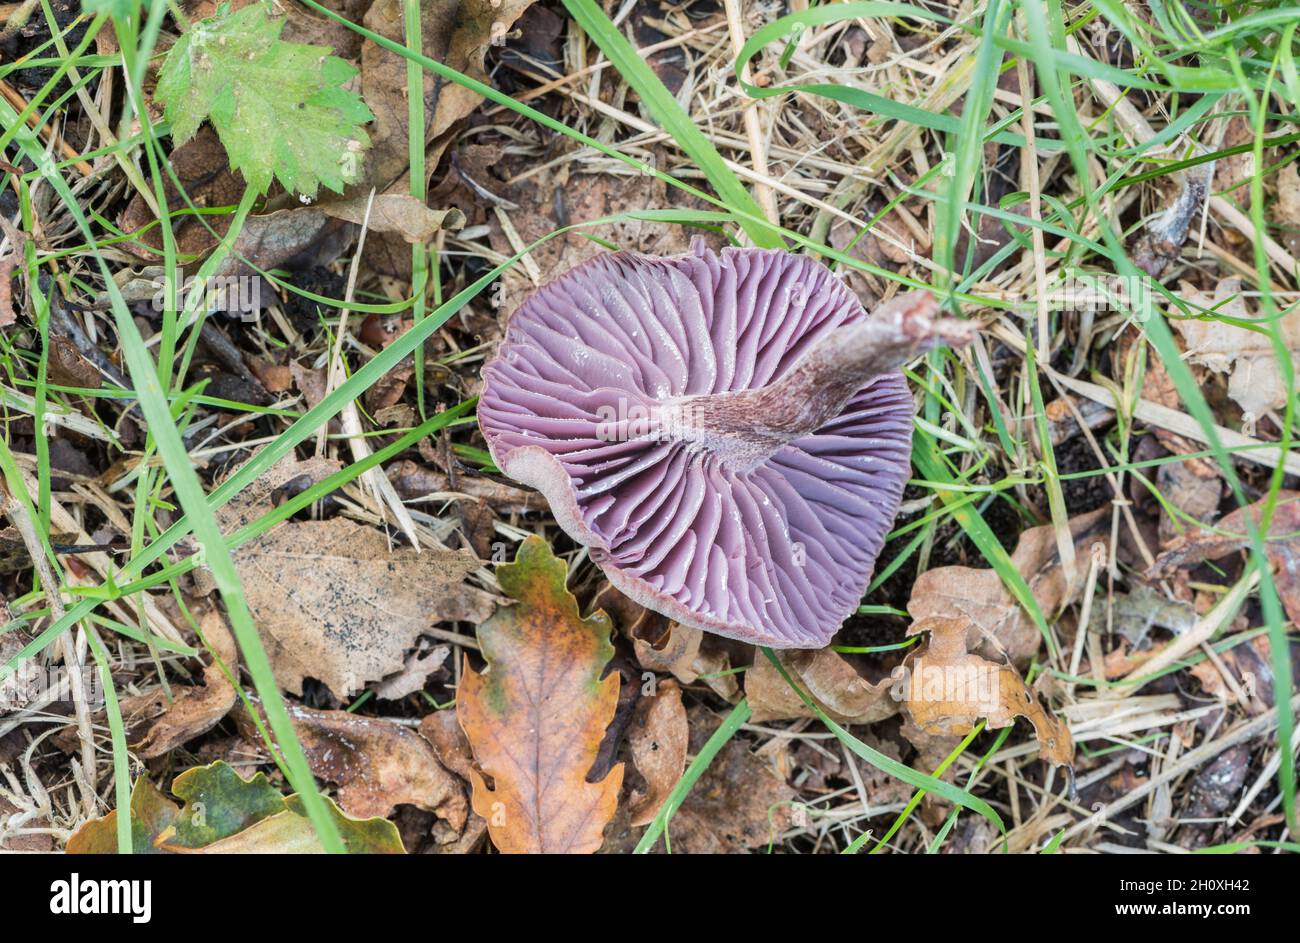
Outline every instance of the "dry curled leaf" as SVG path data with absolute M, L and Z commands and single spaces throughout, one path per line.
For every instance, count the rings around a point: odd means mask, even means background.
M 615 766 L 599 783 L 586 780 L 618 703 L 619 674 L 601 675 L 613 655 L 610 620 L 602 611 L 581 619 L 575 599 L 566 589 L 566 567 L 540 538 L 531 536 L 522 544 L 514 563 L 500 566 L 496 572 L 501 586 L 517 602 L 500 608 L 476 632 L 487 667 L 481 674 L 467 667 L 459 690 L 457 712 L 479 768 L 473 775 L 473 809 L 487 820 L 492 842 L 505 853 L 590 853 L 600 848 L 603 830 L 614 814 L 623 777 L 623 765 Z
M 960 618 L 968 622 L 968 648 L 995 659 L 1004 657 L 1014 664 L 1023 664 L 1037 652 L 1043 638 L 1037 627 L 1008 590 L 995 570 L 950 566 L 931 569 L 917 576 L 907 610 L 917 623 L 940 618 Z M 1047 617 L 1071 599 L 1078 586 L 1071 586 L 1061 566 L 1053 526 L 1045 525 L 1022 532 L 1010 560 L 1022 576 Z M 1110 509 L 1103 508 L 1070 520 L 1070 526 L 1079 559 L 1086 559 L 1092 543 L 1108 540 Z
M 154 759 L 166 754 L 176 747 L 208 731 L 227 715 L 236 703 L 237 694 L 225 671 L 238 672 L 238 655 L 234 640 L 222 614 L 217 609 L 210 609 L 203 615 L 199 627 L 204 639 L 216 654 L 204 670 L 202 686 L 173 687 L 173 699 L 160 716 L 150 722 L 147 729 L 133 747 L 141 759 Z M 123 704 L 123 714 L 130 716 L 128 706 Z M 149 696 L 161 695 L 161 688 Z
M 425 649 L 418 649 L 408 654 L 404 667 L 397 673 L 384 678 L 382 682 L 374 687 L 375 695 L 382 700 L 399 700 L 419 691 L 424 687 L 430 675 L 440 670 L 449 657 L 451 650 L 450 645 L 431 645 Z
M 424 54 L 484 83 L 491 82 L 483 69 L 484 55 L 490 44 L 503 35 L 534 0 L 427 0 L 421 4 L 421 32 Z M 375 117 L 370 134 L 375 143 L 365 166 L 365 182 L 383 190 L 408 171 L 409 163 L 406 59 L 369 41 L 362 46 L 361 69 L 362 96 Z M 477 106 L 482 97 L 464 86 L 446 81 L 425 70 L 424 87 L 426 144 L 437 144 L 426 151 L 426 166 L 432 172 L 447 141 L 446 133 Z M 402 0 L 376 0 L 365 14 L 363 26 L 401 44 L 405 39 Z
M 765 846 L 793 824 L 796 794 L 751 747 L 751 742 L 733 737 L 714 758 L 674 815 L 667 831 L 673 854 L 713 854 L 740 853 Z M 720 718 L 700 707 L 690 711 L 691 751 L 698 752 L 720 723 Z M 655 851 L 664 850 L 664 841 L 661 837 Z
M 372 202 L 367 195 L 323 202 L 318 205 L 327 215 L 356 224 L 365 223 L 369 231 L 396 234 L 409 243 L 425 243 L 439 230 L 456 230 L 464 225 L 464 214 L 458 209 L 433 210 L 419 199 L 406 193 L 388 193 L 375 196 Z
M 875 685 L 862 677 L 842 655 L 828 648 L 819 650 L 790 650 L 775 653 L 793 678 L 831 718 L 841 723 L 856 724 L 874 723 L 897 713 L 897 703 L 891 696 L 893 681 L 887 678 Z M 745 674 L 745 690 L 755 723 L 816 716 L 766 657 L 759 656 Z
M 628 740 L 634 766 L 646 782 L 646 789 L 634 791 L 630 799 L 631 825 L 646 826 L 655 816 L 681 777 L 686 763 L 689 735 L 686 711 L 682 703 L 681 690 L 675 681 L 665 680 L 657 683 L 654 694 L 638 701 L 628 735 Z
M 1027 718 L 1035 728 L 1041 756 L 1058 767 L 1073 765 L 1073 740 L 1066 725 L 1049 713 L 1011 665 L 999 664 L 967 652 L 967 620 L 953 618 L 914 623 L 907 634 L 929 631 L 929 642 L 925 650 L 907 659 L 901 671 L 905 689 L 905 705 L 911 720 L 925 732 L 943 736 L 959 736 L 968 733 L 982 717 L 991 729 L 1010 726 L 1018 715 Z

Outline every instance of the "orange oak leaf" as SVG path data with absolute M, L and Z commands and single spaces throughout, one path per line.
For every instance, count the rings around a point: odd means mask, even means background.
M 504 591 L 518 602 L 500 608 L 476 630 L 487 668 L 480 674 L 467 667 L 457 696 L 457 712 L 479 770 L 472 771 L 474 811 L 487 820 L 491 841 L 503 853 L 592 853 L 601 846 L 603 829 L 614 815 L 623 778 L 621 763 L 597 783 L 586 779 L 618 703 L 619 673 L 600 677 L 613 655 L 610 619 L 601 611 L 581 619 L 576 601 L 565 586 L 567 568 L 540 537 L 528 537 L 512 563 L 498 567 L 497 578 Z

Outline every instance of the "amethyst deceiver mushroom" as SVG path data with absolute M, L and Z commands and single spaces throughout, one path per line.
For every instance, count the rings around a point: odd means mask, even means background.
M 937 305 L 927 292 L 906 293 L 880 306 L 871 317 L 832 271 L 808 258 L 777 250 L 725 249 L 718 256 L 697 240 L 688 254 L 662 258 L 622 252 L 596 257 L 536 291 L 512 316 L 499 350 L 485 368 L 478 418 L 493 459 L 506 475 L 543 493 L 562 529 L 586 547 L 614 586 L 641 604 L 686 625 L 775 648 L 823 648 L 860 601 L 909 477 L 913 401 L 898 367 L 937 343 L 964 344 L 974 335 L 970 322 L 936 317 Z

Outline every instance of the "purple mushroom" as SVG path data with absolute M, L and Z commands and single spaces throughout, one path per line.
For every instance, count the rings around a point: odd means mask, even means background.
M 970 322 L 936 318 L 937 304 L 927 292 L 909 292 L 881 305 L 872 316 L 826 266 L 780 250 L 724 249 L 719 257 L 697 240 L 688 254 L 660 258 L 619 251 L 591 260 L 538 290 L 513 314 L 498 352 L 484 369 L 479 421 L 495 463 L 506 475 L 543 493 L 562 529 L 588 549 L 613 585 L 634 600 L 685 625 L 776 648 L 823 648 L 859 603 L 909 478 L 913 400 L 898 367 L 937 343 L 966 344 L 975 333 Z

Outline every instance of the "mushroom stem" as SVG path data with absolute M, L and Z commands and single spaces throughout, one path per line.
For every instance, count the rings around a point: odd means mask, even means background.
M 756 467 L 789 442 L 812 433 L 840 414 L 848 401 L 874 377 L 894 371 L 920 353 L 940 345 L 963 346 L 975 338 L 976 324 L 954 318 L 936 318 L 938 304 L 929 292 L 917 291 L 900 295 L 876 310 L 869 319 L 836 329 L 806 354 L 784 376 L 767 386 L 750 390 L 686 397 L 665 404 L 662 420 L 675 434 L 701 448 L 718 453 L 728 465 L 739 470 Z

